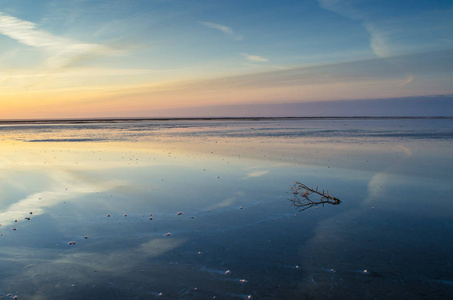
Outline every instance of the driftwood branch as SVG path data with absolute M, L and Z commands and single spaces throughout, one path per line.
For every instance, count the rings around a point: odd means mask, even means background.
M 314 189 L 310 188 L 303 184 L 299 182 L 294 182 L 294 183 L 291 189 L 293 195 L 293 199 L 290 199 L 293 205 L 300 209 L 298 211 L 303 211 L 314 206 L 327 204 L 336 205 L 340 204 L 341 200 L 332 196 L 330 196 L 327 189 L 322 191 L 318 191 L 318 188 Z

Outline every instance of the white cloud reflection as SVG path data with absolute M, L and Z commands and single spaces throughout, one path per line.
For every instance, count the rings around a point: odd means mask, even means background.
M 249 173 L 244 177 L 241 179 L 247 179 L 259 177 L 263 176 L 269 173 L 269 171 L 254 171 Z
M 46 209 L 70 199 L 74 199 L 83 195 L 110 190 L 122 184 L 118 181 L 112 181 L 92 182 L 79 176 L 76 176 L 68 172 L 64 172 L 53 168 L 52 171 L 48 173 L 53 187 L 47 190 L 31 194 L 26 197 L 15 202 L 0 212 L 0 224 L 4 226 L 14 224 L 15 220 L 22 221 L 27 217 L 30 217 L 30 211 L 33 217 L 45 213 Z

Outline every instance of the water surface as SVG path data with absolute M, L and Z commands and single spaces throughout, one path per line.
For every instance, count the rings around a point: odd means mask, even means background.
M 323 299 L 327 298 L 420 299 L 448 298 L 453 292 L 452 252 L 453 212 L 453 119 L 257 119 L 253 120 L 192 120 L 40 123 L 0 125 L 0 296 L 34 299 L 246 299 Z M 293 180 L 323 190 L 342 200 L 340 205 L 319 205 L 303 211 L 291 203 Z

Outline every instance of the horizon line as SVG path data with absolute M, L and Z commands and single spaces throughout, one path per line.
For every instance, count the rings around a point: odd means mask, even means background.
M 302 119 L 453 119 L 453 116 L 284 116 L 286 117 L 278 116 L 275 117 L 269 116 L 256 117 L 250 116 L 248 117 L 112 117 L 84 118 L 53 118 L 31 119 L 0 119 L 0 124 L 17 123 L 27 124 L 28 123 L 68 123 L 72 122 L 83 123 L 95 122 L 138 121 L 190 121 L 229 120 L 280 120 L 285 119 L 289 120 Z

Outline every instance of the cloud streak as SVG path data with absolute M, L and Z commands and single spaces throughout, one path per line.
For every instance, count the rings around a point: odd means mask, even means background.
M 235 33 L 230 27 L 220 24 L 209 22 L 199 22 L 206 27 L 218 30 L 227 35 L 231 36 L 237 40 L 239 41 L 243 39 L 243 37 Z
M 23 20 L 7 15 L 0 13 L 0 34 L 7 36 L 25 45 L 42 49 L 48 52 L 51 56 L 46 60 L 46 65 L 53 68 L 66 66 L 84 58 L 110 54 L 114 54 L 114 50 L 104 46 L 96 44 L 84 43 L 63 37 L 56 36 L 48 32 L 38 29 L 35 23 Z
M 241 53 L 241 55 L 245 57 L 247 60 L 255 62 L 267 62 L 268 60 L 269 59 L 256 55 L 250 55 L 246 53 Z
M 320 7 L 327 10 L 347 18 L 358 21 L 362 22 L 363 26 L 370 36 L 370 47 L 377 56 L 382 58 L 391 56 L 392 54 L 389 40 L 387 36 L 375 23 L 371 21 L 367 14 L 355 8 L 352 4 L 350 0 L 318 0 Z

